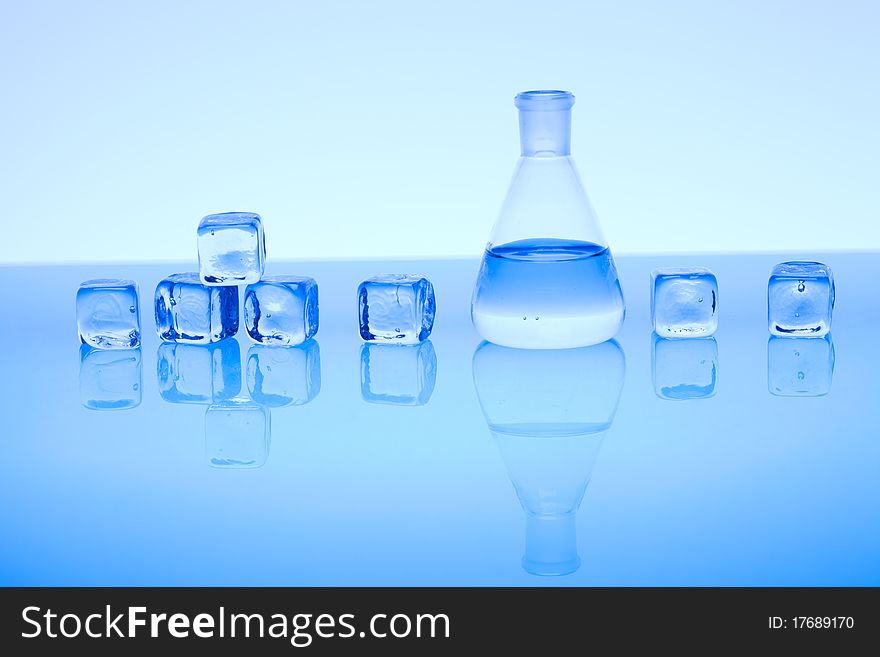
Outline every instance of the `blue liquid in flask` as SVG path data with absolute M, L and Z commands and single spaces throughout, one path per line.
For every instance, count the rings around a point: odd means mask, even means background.
M 610 339 L 617 333 L 624 319 L 624 303 L 615 264 L 570 154 L 571 110 L 575 98 L 569 91 L 527 91 L 517 95 L 514 102 L 519 111 L 521 155 L 500 214 L 492 230 L 474 290 L 471 315 L 475 327 L 482 338 L 501 346 L 528 349 L 563 349 L 592 346 Z
M 588 242 L 550 238 L 520 240 L 487 249 L 483 259 L 474 294 L 472 317 L 478 332 L 489 341 L 504 346 L 535 349 L 558 349 L 597 344 L 609 339 L 617 333 L 624 318 L 624 303 L 615 265 L 608 247 Z

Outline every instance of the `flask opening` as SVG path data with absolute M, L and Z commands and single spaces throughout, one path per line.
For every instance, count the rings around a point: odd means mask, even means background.
M 575 100 L 574 95 L 567 91 L 551 90 L 536 90 L 519 93 L 515 98 L 515 105 L 519 110 L 520 131 L 522 155 L 526 157 L 557 157 L 570 155 L 571 108 Z
M 573 106 L 575 99 L 574 95 L 570 92 L 557 90 L 534 90 L 522 92 L 516 95 L 515 100 L 515 106 L 521 110 L 538 110 L 542 111 L 551 110 L 564 110 L 569 109 Z

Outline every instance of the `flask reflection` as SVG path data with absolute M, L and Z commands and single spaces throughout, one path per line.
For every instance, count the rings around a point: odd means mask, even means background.
M 604 437 L 610 427 L 616 411 L 625 375 L 625 356 L 619 344 L 613 340 L 589 347 L 560 350 L 526 350 L 507 348 L 485 342 L 478 347 L 473 358 L 473 380 L 484 416 L 499 449 L 526 516 L 526 543 L 522 565 L 527 572 L 537 575 L 566 575 L 578 570 L 581 561 L 577 550 L 575 516 L 591 477 L 593 467 Z

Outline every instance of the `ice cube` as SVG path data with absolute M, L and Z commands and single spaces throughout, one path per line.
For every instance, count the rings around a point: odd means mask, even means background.
M 216 342 L 237 334 L 239 322 L 238 289 L 232 286 L 214 287 L 202 285 L 196 273 L 182 273 L 168 276 L 157 285 L 154 299 L 157 331 L 161 340 L 193 344 L 206 344 Z
M 164 400 L 173 403 L 209 404 L 235 397 L 241 391 L 241 371 L 239 346 L 237 340 L 227 340 L 213 345 L 193 345 L 174 343 L 161 343 L 157 353 L 157 377 L 160 394 Z
M 198 249 L 200 274 L 202 282 L 208 285 L 235 285 L 255 283 L 260 280 L 264 270 L 266 255 L 264 230 L 260 215 L 248 212 L 231 212 L 205 216 L 201 221 L 198 228 Z
M 384 404 L 418 406 L 426 404 L 430 398 L 434 388 L 436 378 L 437 362 L 433 344 L 429 340 L 419 344 L 401 346 L 371 343 L 363 344 L 361 352 L 361 384 L 362 398 L 367 402 Z
M 715 337 L 672 340 L 662 338 L 654 333 L 652 348 L 652 376 L 655 393 L 660 398 L 671 400 L 683 400 L 705 398 L 713 396 L 716 389 L 718 352 Z
M 236 400 L 210 406 L 206 411 L 205 420 L 206 452 L 210 465 L 217 468 L 259 468 L 267 461 L 270 444 L 271 428 L 269 410 L 263 406 L 250 402 Z
M 247 369 L 247 383 L 250 396 L 254 401 L 269 407 L 306 404 L 317 396 L 320 391 L 321 381 L 320 348 L 315 340 L 309 340 L 301 345 L 293 347 L 270 347 L 262 345 L 254 345 L 248 350 Z
M 247 286 L 245 293 L 244 314 L 245 327 L 251 339 L 262 344 L 290 346 L 301 344 L 315 335 L 318 329 L 318 288 L 314 279 L 306 277 L 284 276 L 272 276 Z
M 768 315 L 769 329 L 772 334 L 782 336 L 806 336 L 821 337 L 828 333 L 831 327 L 832 315 L 835 298 L 835 287 L 831 270 L 827 265 L 818 262 L 804 261 L 794 261 L 777 264 L 771 272 L 768 284 Z
M 655 270 L 652 274 L 652 293 L 651 302 L 652 320 L 655 333 L 663 338 L 685 338 L 706 337 L 711 335 L 717 330 L 717 312 L 718 292 L 717 279 L 712 272 L 704 268 L 690 267 L 692 268 L 668 268 Z
M 834 348 L 830 333 L 819 339 L 771 336 L 768 342 L 768 389 L 775 396 L 798 396 L 809 397 L 822 396 L 830 392 L 835 359 Z
M 428 279 L 419 275 L 385 274 L 372 277 L 361 283 L 358 290 L 359 306 L 360 336 L 366 341 L 409 345 L 416 344 L 428 338 L 432 330 L 435 316 L 435 299 L 433 287 Z
M 115 279 L 95 279 L 83 282 L 78 289 L 76 297 L 77 321 L 79 335 L 82 343 L 100 349 L 131 349 L 140 345 L 140 330 L 138 288 L 134 281 Z
M 125 349 L 103 350 L 95 349 L 83 344 L 80 353 L 80 394 L 83 405 L 88 408 L 98 410 L 119 410 L 133 408 L 140 404 L 142 397 L 142 361 L 140 349 Z

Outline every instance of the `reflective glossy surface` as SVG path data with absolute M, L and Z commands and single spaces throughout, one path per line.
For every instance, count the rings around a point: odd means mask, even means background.
M 880 304 L 869 303 L 880 269 L 878 254 L 815 254 L 615 259 L 629 309 L 617 341 L 581 350 L 528 352 L 483 345 L 470 322 L 470 299 L 479 261 L 271 263 L 266 274 L 312 275 L 321 287 L 321 326 L 312 343 L 284 352 L 252 344 L 242 330 L 233 343 L 162 350 L 150 318 L 143 327 L 143 346 L 119 359 L 95 360 L 79 349 L 74 298 L 79 282 L 98 277 L 132 278 L 143 293 L 186 264 L 0 268 L 0 283 L 21 293 L 2 312 L 2 439 L 0 583 L 41 585 L 274 584 L 305 585 L 880 585 L 880 394 L 876 375 L 880 362 L 874 330 L 880 323 Z M 377 271 L 421 271 L 434 283 L 438 311 L 430 344 L 397 354 L 365 347 L 358 334 L 357 284 Z M 834 269 L 838 293 L 832 334 L 823 339 L 770 338 L 767 328 L 767 280 L 773 264 L 796 257 L 819 259 Z M 724 289 L 718 330 L 710 340 L 664 342 L 652 335 L 649 296 L 651 270 L 679 266 L 708 266 Z M 35 341 L 14 317 L 26 317 L 45 330 Z

